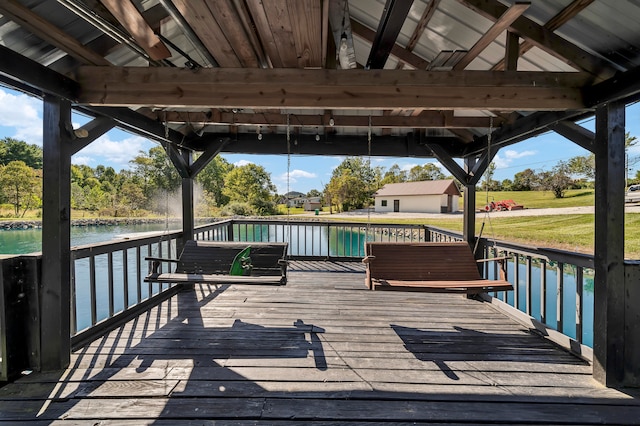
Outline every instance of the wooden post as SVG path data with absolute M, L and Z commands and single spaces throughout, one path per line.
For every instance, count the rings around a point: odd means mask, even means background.
M 476 184 L 469 184 L 465 183 L 465 189 L 463 203 L 463 239 L 473 248 L 475 245 L 475 223 L 476 201 Z M 473 167 L 478 159 L 474 158 L 468 157 L 465 160 L 465 169 L 468 173 Z
M 595 379 L 607 386 L 617 386 L 623 384 L 624 372 L 625 334 L 624 217 L 625 133 L 625 104 L 617 102 L 598 107 L 596 111 L 596 144 L 595 151 L 596 169 L 595 192 L 595 245 L 594 318 L 594 353 L 593 374 Z
M 71 110 L 70 102 L 51 95 L 44 95 L 43 127 L 43 184 L 42 279 L 40 291 L 40 324 L 41 370 L 46 371 L 66 368 L 70 361 L 70 301 L 71 275 L 70 234 L 70 175 L 72 139 Z
M 183 231 L 182 246 L 179 251 L 183 248 L 186 241 L 194 238 L 195 219 L 194 208 L 194 177 L 189 177 L 187 178 L 182 178 L 182 213 Z M 183 150 L 182 155 L 188 166 L 191 166 L 192 162 L 192 152 L 188 150 Z

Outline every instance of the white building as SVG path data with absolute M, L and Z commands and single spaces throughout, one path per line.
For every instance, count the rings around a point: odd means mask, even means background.
M 461 194 L 453 180 L 434 180 L 430 181 L 424 181 L 400 183 L 388 184 L 379 190 L 374 194 L 375 200 L 375 212 L 409 212 L 432 213 L 445 213 L 458 211 L 459 198 Z

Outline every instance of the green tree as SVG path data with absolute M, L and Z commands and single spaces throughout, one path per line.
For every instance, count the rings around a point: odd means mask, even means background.
M 382 179 L 381 184 L 384 185 L 391 183 L 401 183 L 407 181 L 407 172 L 401 169 L 398 164 L 393 164 L 384 174 Z
M 270 174 L 261 166 L 251 163 L 246 165 L 233 168 L 227 175 L 225 179 L 222 194 L 232 202 L 246 202 L 256 209 L 257 214 L 272 214 L 276 211 L 276 207 L 272 200 L 272 196 L 276 189 L 271 180 Z
M 22 217 L 28 209 L 38 207 L 41 201 L 42 183 L 40 178 L 35 170 L 27 165 L 22 161 L 13 161 L 5 165 L 0 165 L 0 187 L 9 203 L 14 206 L 14 212 L 16 217 L 20 217 L 20 211 L 22 208 Z
M 223 190 L 225 182 L 225 176 L 232 170 L 234 166 L 220 156 L 215 156 L 209 163 L 197 176 L 197 180 L 205 191 L 212 196 L 216 206 L 221 206 L 225 205 L 229 202 L 229 198 L 223 194 Z
M 544 190 L 551 190 L 554 194 L 555 198 L 563 198 L 567 189 L 571 187 L 573 181 L 570 175 L 570 168 L 567 162 L 560 161 L 551 171 L 543 172 L 541 174 L 541 185 Z
M 408 175 L 408 181 L 414 182 L 417 181 L 438 180 L 445 179 L 445 175 L 444 175 L 439 167 L 431 163 L 427 163 L 421 166 L 417 165 L 411 168 Z
M 534 170 L 528 168 L 522 171 L 515 174 L 512 186 L 512 190 L 517 191 L 529 191 L 537 188 L 539 178 Z
M 361 208 L 370 203 L 372 195 L 378 188 L 378 183 L 375 178 L 381 176 L 381 169 L 372 168 L 368 162 L 361 158 L 353 157 L 348 157 L 337 167 L 333 170 L 331 179 L 325 188 L 325 199 L 330 202 L 339 204 L 344 209 L 357 208 Z M 381 178 L 380 182 L 385 179 Z
M 0 139 L 0 165 L 7 165 L 13 161 L 22 161 L 29 167 L 36 169 L 42 169 L 43 161 L 43 151 L 39 146 L 11 138 Z

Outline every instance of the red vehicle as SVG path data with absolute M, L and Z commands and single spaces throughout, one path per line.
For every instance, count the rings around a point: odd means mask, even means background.
M 518 204 L 510 199 L 508 200 L 492 201 L 484 207 L 484 211 L 507 211 L 515 210 L 524 209 L 524 206 Z

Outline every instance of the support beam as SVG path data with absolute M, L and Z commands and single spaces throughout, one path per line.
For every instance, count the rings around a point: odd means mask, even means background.
M 222 111 L 216 109 L 205 112 L 192 112 L 170 111 L 157 113 L 158 120 L 166 120 L 170 123 L 188 123 L 194 126 L 215 125 L 258 126 L 287 126 L 287 114 L 276 112 L 244 113 L 240 112 L 235 113 Z M 478 128 L 490 128 L 492 118 L 484 116 L 453 116 L 453 114 L 443 114 L 437 111 L 419 111 L 416 115 L 408 116 L 398 115 L 394 116 L 384 115 L 377 115 L 371 116 L 371 126 L 375 128 L 438 128 L 455 129 Z M 289 114 L 291 128 L 304 127 L 348 127 L 369 128 L 369 116 L 328 114 L 323 115 L 301 114 Z M 504 120 L 500 118 L 493 117 L 494 126 L 499 126 Z M 333 125 L 329 120 L 333 118 Z
M 569 111 L 547 112 L 543 112 L 535 113 L 525 117 L 521 117 L 511 124 L 506 124 L 493 132 L 491 145 L 497 149 L 522 141 L 543 132 L 548 131 L 548 127 L 565 120 L 573 120 L 583 116 L 591 115 L 589 111 L 581 110 L 567 110 Z M 487 146 L 487 136 L 484 136 L 467 145 L 465 151 L 465 155 L 478 154 L 482 152 Z
M 592 153 L 595 153 L 595 141 L 596 135 L 589 130 L 571 121 L 561 121 L 548 127 L 552 130 Z
M 516 1 L 516 3 L 507 9 L 495 22 L 491 27 L 458 62 L 453 68 L 455 70 L 463 70 L 491 43 L 531 6 L 530 1 Z
M 187 178 L 191 177 L 190 167 L 190 163 L 186 162 L 183 155 L 174 145 L 165 143 L 162 145 L 164 149 L 179 175 L 183 178 Z
M 55 95 L 73 101 L 77 100 L 81 90 L 80 86 L 77 82 L 38 63 L 4 46 L 0 45 L 0 73 L 34 88 L 39 90 L 41 95 L 44 93 Z M 29 91 L 31 93 L 36 95 L 35 91 Z
M 443 164 L 448 171 L 457 179 L 461 182 L 466 185 L 469 177 L 466 171 L 454 161 L 451 154 L 443 147 L 441 145 L 433 143 L 428 143 L 427 146 L 433 153 L 433 155 L 437 158 L 439 162 Z
M 41 370 L 46 371 L 63 369 L 69 365 L 71 346 L 70 325 L 71 291 L 70 210 L 71 136 L 69 130 L 71 126 L 71 102 L 47 94 L 44 98 L 43 123 L 43 188 L 42 279 L 40 295 L 40 324 Z
M 638 67 L 619 74 L 605 81 L 584 89 L 584 93 L 585 105 L 592 107 L 600 105 L 607 102 L 618 101 L 623 101 L 626 103 L 634 102 L 640 99 L 640 67 Z
M 430 62 L 414 54 L 410 51 L 397 43 L 392 48 L 390 54 L 399 60 L 419 70 L 424 70 L 428 68 L 430 64 Z M 354 34 L 372 44 L 375 37 L 375 32 L 361 23 L 352 19 L 350 22 L 353 34 Z
M 194 206 L 194 177 L 182 177 L 182 219 L 183 229 L 182 244 L 179 250 L 181 251 L 187 240 L 190 240 L 194 238 L 195 221 Z M 185 164 L 190 166 L 192 162 L 192 152 L 187 150 L 182 150 L 182 158 Z
M 87 146 L 105 133 L 112 129 L 115 125 L 115 121 L 108 117 L 98 117 L 81 127 L 74 132 L 75 135 L 71 152 L 72 156 Z M 86 132 L 87 136 L 77 136 L 76 133 L 81 135 Z
M 219 152 L 228 153 L 286 155 L 288 151 L 286 141 L 281 135 L 269 134 L 263 134 L 263 138 L 259 141 L 255 134 L 240 133 L 235 135 L 229 134 L 206 134 L 202 137 L 188 142 L 189 148 L 198 151 L 204 151 L 208 146 L 228 141 Z M 364 156 L 368 155 L 368 145 L 366 135 L 360 136 L 343 136 L 327 135 L 321 136 L 320 141 L 316 141 L 315 135 L 302 134 L 292 135 L 291 153 L 295 154 L 332 156 L 337 155 L 356 156 L 360 155 Z M 374 136 L 375 149 L 371 152 L 372 156 L 409 157 L 432 158 L 433 154 L 426 146 L 427 142 L 452 147 L 460 143 L 459 139 L 452 137 L 426 137 L 416 133 L 410 133 L 405 136 Z
M 625 369 L 625 296 L 624 239 L 625 130 L 625 105 L 621 103 L 612 103 L 598 108 L 596 112 L 596 149 L 595 153 L 596 167 L 595 194 L 595 248 L 594 265 L 595 269 L 594 290 L 594 349 L 593 377 L 605 386 L 612 387 L 623 385 Z
M 475 247 L 476 238 L 475 235 L 475 223 L 476 201 L 476 185 L 474 184 L 464 183 L 463 214 L 463 238 L 471 247 Z M 473 157 L 466 157 L 464 160 L 465 170 L 468 172 L 473 169 L 477 161 L 477 159 Z
M 182 134 L 172 129 L 168 128 L 163 123 L 151 119 L 139 113 L 126 108 L 92 106 L 85 106 L 78 109 L 84 109 L 95 115 L 103 115 L 111 118 L 118 122 L 120 127 L 133 133 L 153 140 L 161 143 L 169 143 L 175 145 L 180 145 L 184 138 Z
M 379 22 L 377 30 L 365 68 L 368 69 L 383 69 L 390 53 L 395 43 L 410 10 L 413 0 L 386 0 L 385 8 Z
M 76 74 L 82 88 L 80 104 L 122 106 L 164 106 L 177 107 L 279 109 L 286 108 L 339 109 L 351 108 L 360 109 L 433 109 L 562 110 L 584 108 L 580 89 L 588 80 L 588 74 L 557 72 L 516 72 L 468 71 L 439 72 L 399 70 L 231 69 L 200 69 L 195 74 L 192 70 L 161 67 L 152 68 L 132 67 L 80 67 Z
M 198 175 L 203 168 L 207 166 L 212 159 L 219 154 L 222 149 L 230 139 L 228 138 L 222 141 L 221 143 L 209 145 L 206 150 L 202 153 L 190 167 L 190 175 L 193 179 Z
M 153 60 L 161 60 L 171 57 L 171 53 L 154 32 L 142 15 L 131 1 L 113 0 L 100 0 L 102 3 L 129 33 L 133 38 L 145 51 Z
M 517 65 L 519 57 L 519 37 L 517 33 L 511 31 L 507 31 L 505 52 L 504 67 L 507 71 L 517 71 Z

